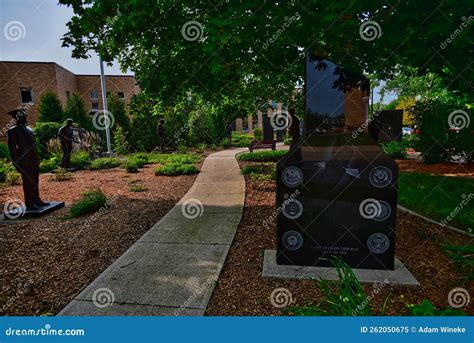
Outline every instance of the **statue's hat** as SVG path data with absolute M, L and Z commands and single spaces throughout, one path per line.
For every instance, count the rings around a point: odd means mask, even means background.
M 8 115 L 12 116 L 15 119 L 17 119 L 22 116 L 27 116 L 27 110 L 25 109 L 16 109 L 8 112 Z

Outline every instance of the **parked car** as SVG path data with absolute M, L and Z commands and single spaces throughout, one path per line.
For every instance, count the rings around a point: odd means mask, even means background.
M 405 135 L 411 135 L 413 132 L 412 128 L 408 127 L 403 127 L 402 130 L 402 134 Z

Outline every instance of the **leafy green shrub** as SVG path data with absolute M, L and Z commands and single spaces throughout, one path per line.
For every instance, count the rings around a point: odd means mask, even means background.
M 38 122 L 53 122 L 60 123 L 64 121 L 64 113 L 62 105 L 60 100 L 56 93 L 48 91 L 41 95 L 39 105 L 39 113 Z
M 211 144 L 210 148 L 211 148 L 212 151 L 216 151 L 217 149 L 217 148 L 216 144 Z
M 35 134 L 37 143 L 37 147 L 40 158 L 43 159 L 50 157 L 52 151 L 48 151 L 47 146 L 48 142 L 58 136 L 58 132 L 62 125 L 62 123 L 54 122 L 37 122 L 34 127 Z
M 205 151 L 207 147 L 208 146 L 204 143 L 200 144 L 199 143 L 196 149 L 198 153 L 199 152 L 201 153 Z
M 245 166 L 241 169 L 241 173 L 245 175 L 247 174 L 258 173 L 262 173 L 263 171 L 263 166 L 259 165 L 247 165 L 249 166 Z
M 157 145 L 159 141 L 156 133 L 157 123 L 156 118 L 153 114 L 154 100 L 145 93 L 142 92 L 137 95 L 134 95 L 131 100 L 129 106 L 129 110 L 132 120 L 129 134 L 127 138 L 131 148 L 135 151 L 152 151 Z
M 92 161 L 90 165 L 90 169 L 94 170 L 107 169 L 114 168 L 120 166 L 121 163 L 119 159 L 115 158 L 107 157 L 102 157 L 104 158 L 99 158 Z
M 313 305 L 302 307 L 291 307 L 284 310 L 286 312 L 303 316 L 317 316 L 321 315 L 336 316 L 368 316 L 373 314 L 369 298 L 352 270 L 341 258 L 332 257 L 331 260 L 338 274 L 339 280 L 335 282 L 321 279 L 318 284 L 318 287 L 322 293 L 323 299 L 321 303 L 317 305 Z
M 464 311 L 456 309 L 451 307 L 441 308 L 439 309 L 434 307 L 434 306 L 430 301 L 425 299 L 421 304 L 416 305 L 412 304 L 408 305 L 409 315 L 414 316 L 464 316 L 466 315 Z
M 254 131 L 254 136 L 255 140 L 260 141 L 263 139 L 263 134 L 262 129 L 258 128 L 255 128 Z
M 474 159 L 474 152 L 472 148 L 472 130 L 474 121 L 469 120 L 469 114 L 466 109 L 465 100 L 452 95 L 450 96 L 442 96 L 427 100 L 418 102 L 409 110 L 419 128 L 419 142 L 417 145 L 421 151 L 424 162 L 428 164 L 433 164 L 443 162 L 455 156 L 459 156 L 469 162 Z M 463 125 L 459 128 L 451 127 L 459 122 Z M 460 121 L 454 118 L 462 119 Z
M 165 175 L 169 176 L 184 175 L 198 173 L 199 171 L 196 166 L 192 165 L 193 164 L 174 163 L 170 163 L 159 167 L 155 170 L 155 175 Z
M 284 142 L 285 145 L 291 145 L 292 141 L 292 138 L 290 137 L 285 137 Z
M 130 173 L 134 173 L 138 172 L 139 167 L 139 163 L 138 160 L 131 159 L 124 163 L 123 168 L 127 170 L 126 171 Z
M 250 135 L 237 132 L 234 132 L 233 131 L 231 141 L 232 139 L 232 145 L 239 147 L 249 147 L 253 139 L 254 138 Z
M 419 136 L 415 134 L 411 134 L 407 135 L 404 135 L 402 138 L 402 142 L 405 147 L 406 148 L 418 149 L 419 140 Z
M 58 168 L 61 162 L 61 157 L 56 155 L 48 159 L 46 159 L 40 162 L 40 172 L 43 173 L 52 171 Z
M 83 98 L 76 94 L 71 94 L 67 100 L 65 112 L 67 117 L 72 119 L 78 126 L 87 130 L 94 130 L 94 126 L 93 126 L 91 118 L 89 117 L 85 108 L 85 104 Z
M 6 174 L 5 179 L 6 184 L 10 185 L 11 186 L 16 185 L 20 185 L 22 182 L 21 175 L 17 171 L 13 170 Z
M 15 171 L 15 169 L 12 164 L 13 163 L 3 160 L 0 159 L 0 182 L 4 182 L 6 179 L 7 175 L 11 172 Z
M 243 153 L 238 155 L 237 158 L 238 160 L 245 161 L 265 162 L 268 161 L 276 161 L 281 157 L 285 155 L 288 151 L 284 150 L 276 150 L 274 151 L 261 151 L 249 153 Z
M 91 162 L 91 158 L 88 152 L 84 151 L 76 151 L 72 153 L 70 162 L 72 166 L 83 169 L 87 169 L 90 166 Z
M 124 100 L 119 98 L 116 94 L 111 94 L 108 98 L 107 103 L 108 110 L 113 116 L 115 123 L 116 124 L 112 127 L 114 136 L 116 134 L 118 129 L 124 130 L 121 132 L 128 132 L 130 129 L 130 120 L 127 114 Z
M 252 179 L 264 181 L 276 180 L 276 165 L 270 161 L 265 163 L 261 163 L 248 165 L 243 167 L 241 171 L 243 175 L 249 175 Z
M 456 267 L 461 273 L 465 275 L 465 280 L 474 280 L 474 245 L 456 245 L 444 244 L 440 247 L 446 255 L 450 257 Z
M 99 188 L 94 190 L 88 190 L 83 193 L 81 200 L 73 204 L 70 209 L 69 214 L 66 218 L 72 218 L 89 213 L 95 212 L 102 208 L 105 208 L 107 203 L 107 198 L 103 192 Z
M 135 153 L 130 156 L 131 158 L 145 161 L 145 164 L 148 164 L 149 162 L 149 155 L 148 153 L 140 152 L 139 153 Z
M 125 155 L 129 150 L 129 146 L 125 136 L 123 129 L 119 126 L 115 129 L 114 134 L 114 150 L 117 154 L 121 155 Z
M 229 143 L 228 139 L 224 139 L 223 141 L 222 139 L 221 146 L 224 149 L 226 149 L 230 147 L 230 141 Z
M 138 185 L 130 187 L 130 191 L 133 192 L 143 192 L 148 190 L 149 189 L 145 187 L 140 185 Z
M 405 146 L 402 142 L 396 141 L 391 141 L 387 143 L 382 145 L 384 152 L 394 159 L 405 159 L 406 157 Z
M 10 160 L 9 148 L 8 148 L 7 144 L 5 144 L 0 142 L 0 160 L 4 159 L 9 160 Z
M 167 162 L 171 163 L 192 164 L 200 162 L 201 156 L 197 154 L 170 154 L 172 155 L 168 155 Z
M 72 173 L 71 173 L 67 171 L 63 168 L 58 168 L 53 171 L 54 173 L 52 180 L 55 181 L 61 182 L 63 181 L 67 181 L 73 178 Z
M 180 154 L 185 154 L 187 151 L 187 147 L 184 145 L 181 144 L 177 146 L 177 152 Z

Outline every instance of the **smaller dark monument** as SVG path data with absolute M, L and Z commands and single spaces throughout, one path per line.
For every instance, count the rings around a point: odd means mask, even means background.
M 249 145 L 249 150 L 251 153 L 255 149 L 267 148 L 271 148 L 272 150 L 276 150 L 276 141 L 274 138 L 274 128 L 269 117 L 263 114 L 262 119 L 262 128 L 263 126 L 262 132 L 263 136 L 262 141 L 258 141 L 256 140 L 252 141 L 250 147 Z
M 13 209 L 9 209 L 4 213 L 6 218 L 17 218 L 21 216 L 31 217 L 40 216 L 64 206 L 64 202 L 45 202 L 40 198 L 39 189 L 39 160 L 36 149 L 36 143 L 33 130 L 27 124 L 27 114 L 25 109 L 19 109 L 8 112 L 16 122 L 16 125 L 8 130 L 8 146 L 12 162 L 16 169 L 21 174 L 24 196 L 25 206 Z
M 391 141 L 401 141 L 402 137 L 402 132 L 403 110 L 384 110 L 374 114 L 374 116 L 369 124 L 368 129 L 369 134 L 377 143 L 381 144 L 385 144 Z

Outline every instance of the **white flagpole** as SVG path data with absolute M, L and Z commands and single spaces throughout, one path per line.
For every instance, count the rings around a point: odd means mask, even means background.
M 99 53 L 100 65 L 100 73 L 101 87 L 103 106 L 105 121 L 106 140 L 107 146 L 107 152 L 108 154 L 112 154 L 111 142 L 110 133 L 110 126 L 109 113 L 107 107 L 107 98 L 106 85 L 104 71 L 103 62 L 102 58 Z

